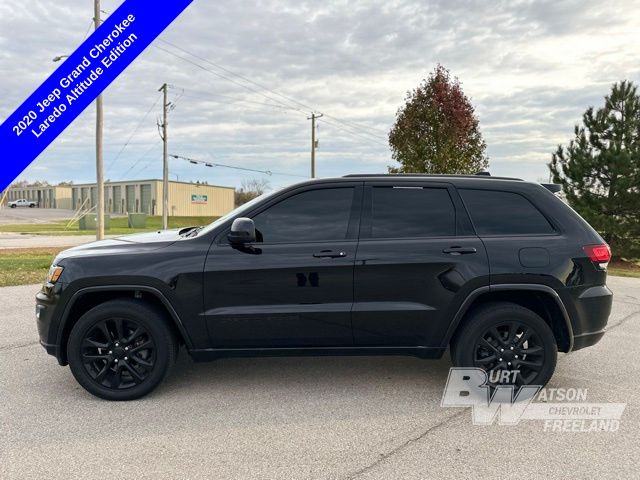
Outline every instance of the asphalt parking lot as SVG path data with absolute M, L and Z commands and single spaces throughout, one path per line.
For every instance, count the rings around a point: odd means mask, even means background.
M 33 296 L 38 286 L 0 288 L 0 301 L 4 313 L 0 326 L 0 479 L 80 478 L 230 478 L 298 479 L 449 478 L 638 478 L 640 402 L 640 340 L 640 280 L 612 277 L 608 283 L 616 295 L 608 333 L 597 346 L 559 357 L 558 368 L 549 386 L 587 388 L 589 402 L 623 402 L 628 403 L 617 432 L 565 433 L 544 432 L 540 421 L 525 421 L 516 426 L 473 426 L 469 409 L 441 408 L 440 402 L 449 367 L 448 358 L 437 361 L 390 357 L 228 359 L 196 365 L 184 353 L 165 383 L 148 397 L 135 402 L 112 403 L 93 398 L 76 384 L 68 368 L 61 368 L 36 342 Z
M 71 210 L 44 208 L 9 208 L 5 206 L 0 209 L 0 225 L 13 224 L 28 224 L 49 223 L 58 220 L 69 219 L 73 217 L 75 212 Z

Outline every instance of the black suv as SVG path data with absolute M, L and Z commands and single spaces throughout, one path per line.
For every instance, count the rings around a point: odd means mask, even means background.
M 37 324 L 42 345 L 63 365 L 69 364 L 76 379 L 86 389 L 99 397 L 116 400 L 133 399 L 148 393 L 163 380 L 183 344 L 194 360 L 257 355 L 412 355 L 424 358 L 440 358 L 450 345 L 454 365 L 481 367 L 491 374 L 509 372 L 518 384 L 544 385 L 553 374 L 558 350 L 565 353 L 595 344 L 603 335 L 612 304 L 612 293 L 606 286 L 606 269 L 611 253 L 605 242 L 581 217 L 552 193 L 553 186 L 488 176 L 352 175 L 340 178 L 309 181 L 257 198 L 207 226 L 126 236 L 65 250 L 54 261 L 47 281 L 37 296 Z

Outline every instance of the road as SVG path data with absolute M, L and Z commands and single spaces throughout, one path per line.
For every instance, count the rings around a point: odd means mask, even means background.
M 0 232 L 0 251 L 5 249 L 36 248 L 44 248 L 69 247 L 95 241 L 95 235 L 52 236 L 28 234 Z M 60 220 L 69 219 L 73 217 L 75 212 L 71 210 L 36 208 L 17 208 L 13 209 L 4 207 L 0 209 L 0 225 L 17 224 L 46 224 Z M 105 238 L 111 238 L 116 235 L 106 235 Z
M 53 235 L 36 235 L 13 233 L 0 232 L 0 251 L 5 250 L 32 248 L 57 248 L 72 247 L 96 241 L 95 235 L 61 235 L 57 236 Z M 119 235 L 105 235 L 105 239 L 117 237 Z
M 560 357 L 558 367 L 549 387 L 587 387 L 589 402 L 627 402 L 618 432 L 576 433 L 545 433 L 540 421 L 525 421 L 516 426 L 472 426 L 469 409 L 440 408 L 440 401 L 449 366 L 448 359 L 429 361 L 397 357 L 228 359 L 196 365 L 183 353 L 168 379 L 151 395 L 136 402 L 110 403 L 90 396 L 76 384 L 68 368 L 61 368 L 36 342 L 33 299 L 37 286 L 5 287 L 0 292 L 4 313 L 0 328 L 0 479 L 114 478 L 259 479 L 490 478 L 638 478 L 640 398 L 638 383 L 640 372 L 640 280 L 612 277 L 609 282 L 616 295 L 609 331 L 597 346 Z

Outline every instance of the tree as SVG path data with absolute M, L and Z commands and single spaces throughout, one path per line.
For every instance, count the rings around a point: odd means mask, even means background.
M 269 188 L 269 182 L 265 179 L 260 180 L 256 179 L 250 180 L 243 180 L 240 189 L 236 190 L 235 195 L 235 206 L 237 207 L 265 193 Z
M 421 83 L 415 90 L 407 93 L 404 106 L 397 111 L 396 120 L 389 134 L 389 143 L 392 150 L 392 158 L 401 164 L 398 168 L 390 167 L 389 172 L 395 173 L 473 174 L 488 168 L 488 160 L 485 154 L 486 146 L 481 134 L 473 106 L 464 94 L 457 78 L 451 78 L 449 71 L 439 64 L 428 78 Z
M 549 166 L 554 182 L 561 184 L 569 202 L 608 242 L 616 256 L 631 256 L 640 254 L 640 97 L 637 92 L 637 88 L 631 81 L 623 81 L 613 85 L 610 94 L 605 97 L 605 106 L 595 111 L 593 107 L 588 108 L 582 117 L 582 124 L 574 127 L 574 137 L 566 148 L 559 144 Z

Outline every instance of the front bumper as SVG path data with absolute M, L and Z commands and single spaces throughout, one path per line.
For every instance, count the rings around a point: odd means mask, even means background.
M 60 286 L 57 285 L 45 284 L 42 288 L 36 295 L 36 322 L 40 344 L 44 347 L 48 354 L 55 356 L 61 365 L 67 364 L 63 360 L 57 340 L 57 329 L 54 328 L 55 322 L 55 311 L 58 304 Z

